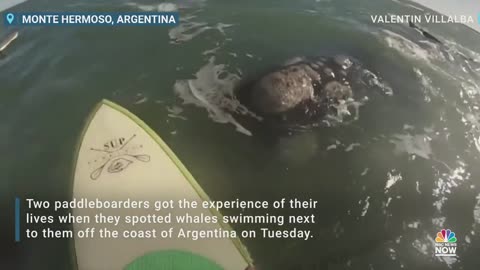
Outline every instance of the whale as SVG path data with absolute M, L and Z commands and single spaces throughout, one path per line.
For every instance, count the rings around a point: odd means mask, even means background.
M 379 89 L 381 79 L 374 73 L 363 67 L 360 61 L 350 56 L 344 55 L 334 55 L 332 56 L 314 56 L 294 57 L 253 77 L 248 78 L 241 82 L 234 91 L 237 98 L 243 105 L 270 124 L 284 126 L 302 126 L 321 123 L 326 116 L 351 115 L 354 108 L 348 105 L 368 97 L 368 92 L 375 88 Z

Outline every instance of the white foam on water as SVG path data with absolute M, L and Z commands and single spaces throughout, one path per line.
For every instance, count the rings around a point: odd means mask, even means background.
M 150 4 L 146 4 L 138 3 L 133 1 L 125 3 L 125 5 L 133 7 L 140 10 L 150 12 L 154 11 L 163 12 L 174 12 L 180 10 L 178 9 L 199 8 L 204 7 L 207 1 L 205 0 L 176 0 L 178 1 L 156 3 Z
M 414 42 L 401 35 L 388 30 L 383 29 L 381 32 L 385 35 L 382 36 L 383 39 L 389 47 L 394 49 L 406 56 L 413 59 L 422 60 L 429 62 L 432 60 L 445 60 L 443 55 L 438 48 L 433 49 L 429 50 L 423 48 Z
M 470 58 L 476 63 L 480 63 L 480 52 L 474 51 L 461 45 L 456 42 L 452 40 L 444 38 L 444 42 L 448 47 L 450 51 L 452 51 L 457 54 L 465 57 Z
M 370 196 L 366 196 L 368 197 L 364 200 L 365 204 L 362 210 L 361 215 L 362 217 L 366 215 L 368 211 L 370 204 L 369 202 Z
M 338 117 L 343 119 L 343 117 L 347 116 L 351 116 L 351 114 L 349 110 L 348 109 L 348 103 L 344 100 L 339 100 L 339 104 L 336 104 L 334 107 L 336 108 L 337 114 Z
M 429 245 L 417 239 L 412 244 L 413 247 L 422 254 L 425 255 L 430 255 L 431 252 L 429 248 Z
M 362 79 L 366 85 L 370 86 L 371 87 L 377 87 L 381 89 L 383 93 L 389 96 L 392 96 L 394 92 L 393 91 L 393 90 L 387 83 L 383 81 L 376 75 L 368 69 L 364 69 L 362 72 Z
M 384 189 L 386 194 L 392 186 L 403 179 L 402 175 L 400 173 L 396 174 L 395 175 L 395 170 L 392 171 L 387 173 L 387 180 L 385 188 Z
M 419 221 L 415 221 L 410 223 L 407 225 L 410 229 L 411 228 L 417 229 L 419 227 L 420 223 Z
M 469 244 L 471 243 L 471 240 L 469 236 L 467 234 L 465 237 L 465 242 Z
M 136 8 L 140 10 L 150 12 L 154 11 L 163 12 L 173 12 L 178 10 L 178 6 L 177 5 L 173 3 L 165 2 L 158 4 L 147 5 L 145 4 L 141 4 L 134 2 L 129 2 L 124 5 L 127 5 Z
M 366 104 L 368 97 L 364 97 L 363 99 L 359 100 L 355 100 L 351 98 L 347 100 L 340 100 L 338 104 L 332 105 L 336 110 L 336 114 L 327 114 L 322 121 L 324 123 L 329 127 L 334 126 L 339 123 L 343 123 L 347 124 L 352 121 L 358 120 L 360 116 L 360 107 Z M 353 108 L 353 116 L 351 112 Z
M 337 149 L 338 147 L 338 146 L 342 145 L 340 141 L 336 140 L 335 139 L 335 143 L 328 146 L 327 147 L 327 151 L 330 150 Z
M 480 225 L 480 194 L 478 194 L 477 198 L 476 196 L 477 202 L 473 212 L 474 222 L 476 222 L 476 224 Z
M 233 24 L 227 24 L 221 23 L 217 23 L 214 28 L 224 35 L 226 35 L 225 28 L 228 28 L 234 26 Z
M 184 42 L 191 40 L 202 33 L 208 30 L 212 29 L 212 27 L 207 25 L 207 23 L 203 22 L 190 22 L 186 21 L 188 22 L 183 22 L 179 25 L 169 30 L 169 36 L 171 40 L 172 43 L 176 44 Z
M 336 144 L 332 144 L 332 145 L 327 146 L 326 150 L 329 151 L 329 150 L 333 150 L 337 148 L 337 145 Z
M 252 133 L 235 120 L 232 113 L 247 115 L 260 119 L 251 112 L 238 101 L 233 93 L 235 85 L 239 82 L 240 78 L 238 75 L 227 72 L 224 64 L 215 64 L 215 58 L 211 57 L 207 64 L 200 68 L 195 75 L 197 79 L 185 80 L 177 80 L 174 86 L 175 93 L 183 100 L 184 104 L 192 104 L 207 110 L 209 117 L 214 121 L 220 123 L 229 123 L 234 125 L 237 131 L 250 136 Z
M 225 28 L 228 28 L 233 26 L 232 24 L 216 23 L 218 24 L 211 25 L 205 22 L 196 22 L 192 20 L 197 16 L 193 15 L 188 16 L 184 16 L 178 26 L 174 27 L 169 30 L 169 36 L 171 40 L 171 43 L 175 44 L 179 44 L 184 42 L 189 41 L 203 33 L 210 30 L 215 30 L 226 36 Z
M 339 238 L 343 233 L 344 235 L 344 229 L 340 221 L 336 221 L 338 222 L 334 225 L 333 231 L 335 235 L 336 238 Z
M 353 143 L 349 145 L 345 150 L 345 152 L 349 152 L 351 151 L 356 147 L 358 147 L 362 145 L 359 143 Z
M 171 107 L 167 107 L 167 110 L 171 113 L 176 115 L 180 115 L 183 111 L 183 109 L 181 107 L 177 106 L 173 106 Z
M 173 118 L 184 120 L 188 120 L 186 117 L 178 115 L 172 114 L 167 114 L 168 117 Z
M 437 89 L 432 85 L 432 81 L 429 77 L 422 73 L 420 69 L 416 68 L 413 68 L 414 71 L 417 77 L 420 81 L 425 97 L 425 102 L 430 102 L 431 100 L 431 96 L 435 96 L 436 97 L 440 95 L 440 93 L 439 89 Z
M 301 62 L 305 60 L 305 57 L 297 56 L 290 58 L 285 61 L 284 60 L 283 66 L 287 66 L 295 64 Z
M 465 93 L 466 94 L 468 98 L 473 99 L 477 98 L 480 94 L 480 88 L 474 81 L 470 80 L 465 80 L 461 82 L 461 86 L 463 90 L 461 93 Z
M 395 240 L 395 243 L 399 244 L 401 242 L 402 238 L 402 236 L 398 236 Z
M 474 143 L 476 148 L 480 153 L 480 137 L 476 138 L 474 138 Z
M 162 3 L 157 6 L 157 11 L 162 12 L 170 12 L 177 11 L 178 9 L 177 5 L 173 3 Z
M 232 26 L 233 25 L 228 25 L 220 23 L 216 24 L 217 25 L 210 26 L 205 23 L 198 23 L 192 22 L 194 23 L 187 23 L 183 24 L 183 23 L 169 31 L 169 35 L 173 42 L 174 43 L 179 43 L 191 40 L 202 33 L 208 30 L 216 30 L 225 35 L 225 28 Z M 190 30 L 194 31 L 190 33 L 186 33 L 192 31 Z
M 212 49 L 204 50 L 206 51 L 202 52 L 202 55 L 208 56 L 209 55 L 213 55 L 217 53 L 222 47 L 217 43 L 217 46 Z
M 444 228 L 444 224 L 446 220 L 446 218 L 444 217 L 436 217 L 438 218 L 433 218 L 432 220 L 432 224 L 436 226 L 437 230 L 439 228 Z
M 175 118 L 183 120 L 187 120 L 188 119 L 180 114 L 184 111 L 183 110 L 181 107 L 177 106 L 170 106 L 172 107 L 167 107 L 167 111 L 169 112 L 168 116 L 172 118 Z
M 433 204 L 440 213 L 444 204 L 447 200 L 447 195 L 452 193 L 452 190 L 457 187 L 462 183 L 470 179 L 471 174 L 465 170 L 466 164 L 461 160 L 457 160 L 457 167 L 452 169 L 448 165 L 444 164 L 449 171 L 445 173 L 441 173 L 437 171 L 438 177 L 434 184 L 435 186 L 432 191 L 432 195 L 438 199 L 433 203 Z M 440 161 L 436 160 L 438 163 L 444 163 Z
M 393 261 L 397 260 L 397 258 L 396 251 L 392 248 L 390 248 L 388 249 L 390 257 Z
M 406 153 L 419 156 L 425 159 L 429 159 L 432 153 L 432 148 L 431 150 L 430 142 L 427 135 L 419 135 L 401 134 L 397 134 L 389 141 L 395 145 L 394 153 L 398 154 L 402 153 Z
M 133 104 L 138 105 L 144 103 L 148 101 L 148 97 L 141 93 L 137 93 L 136 97 L 135 98 L 135 102 L 134 100 Z
M 480 68 L 480 53 L 467 48 L 445 37 L 435 34 L 443 41 L 444 45 L 435 44 L 429 41 L 422 40 L 418 42 L 430 45 L 429 49 L 422 48 L 413 42 L 398 34 L 385 30 L 389 46 L 399 51 L 404 55 L 408 57 L 423 60 L 428 63 L 430 68 L 439 73 L 446 78 L 459 84 L 460 93 L 464 92 L 470 97 L 470 101 L 464 100 L 464 104 L 474 103 L 478 104 L 478 93 L 480 93 L 480 87 L 472 76 L 477 68 Z M 430 92 L 431 96 L 440 96 L 446 101 L 440 89 L 433 88 L 431 79 L 427 77 L 418 69 L 413 69 L 420 80 L 424 91 Z M 433 64 L 431 60 L 440 60 L 442 64 Z M 426 102 L 430 101 L 430 97 L 426 96 Z

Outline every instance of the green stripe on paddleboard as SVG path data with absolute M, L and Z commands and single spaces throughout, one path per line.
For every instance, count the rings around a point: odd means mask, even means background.
M 193 270 L 191 269 L 200 270 L 224 270 L 223 268 L 214 262 L 202 256 L 185 251 L 171 250 L 161 251 L 149 253 L 136 259 L 125 268 L 125 270 Z

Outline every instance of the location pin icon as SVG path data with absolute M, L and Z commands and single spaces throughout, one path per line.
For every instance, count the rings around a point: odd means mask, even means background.
M 8 13 L 6 16 L 6 20 L 7 20 L 9 24 L 13 24 L 12 23 L 15 17 L 13 13 Z

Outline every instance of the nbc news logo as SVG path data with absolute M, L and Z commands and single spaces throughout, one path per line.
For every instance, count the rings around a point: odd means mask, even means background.
M 441 231 L 437 233 L 437 235 L 435 239 L 435 256 L 456 256 L 456 252 L 457 244 L 456 245 L 457 238 L 455 237 L 455 233 L 450 230 L 451 229 L 444 230 L 446 229 L 442 229 Z

